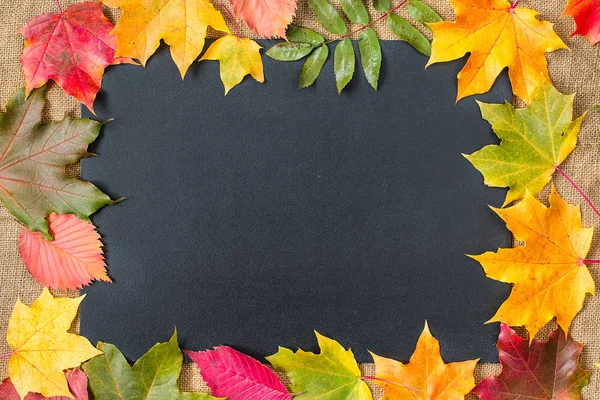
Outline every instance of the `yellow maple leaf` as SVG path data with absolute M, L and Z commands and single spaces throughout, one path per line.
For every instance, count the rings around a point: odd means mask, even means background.
M 540 329 L 556 316 L 558 324 L 567 332 L 575 315 L 580 311 L 587 293 L 594 294 L 595 285 L 584 259 L 588 252 L 592 241 L 593 228 L 582 228 L 580 208 L 569 204 L 562 199 L 553 186 L 549 198 L 550 207 L 548 208 L 527 192 L 524 199 L 512 207 L 494 210 L 506 223 L 508 228 L 519 241 L 525 242 L 524 246 L 490 252 L 472 257 L 481 263 L 488 277 L 500 281 L 514 284 L 510 296 L 501 306 L 490 322 L 500 321 L 513 326 L 526 326 L 532 339 Z
M 453 60 L 463 57 L 469 51 L 471 54 L 465 66 L 458 75 L 458 90 L 457 101 L 464 97 L 489 91 L 497 77 L 505 67 L 509 67 L 509 75 L 514 93 L 528 103 L 536 87 L 545 82 L 551 82 L 548 71 L 545 53 L 550 52 L 567 47 L 553 30 L 553 24 L 538 20 L 536 11 L 511 5 L 507 0 L 450 0 L 456 12 L 456 22 L 430 23 L 433 30 L 432 55 L 427 65 Z
M 439 342 L 432 335 L 426 321 L 424 329 L 418 340 L 416 348 L 408 364 L 404 364 L 398 361 L 378 356 L 372 353 L 376 368 L 376 374 L 374 382 L 385 390 L 384 395 L 381 400 L 462 400 L 475 386 L 473 372 L 478 360 L 472 360 L 445 364 L 441 357 Z
M 93 346 L 86 338 L 67 332 L 76 316 L 79 305 L 85 296 L 74 299 L 66 298 L 54 298 L 46 288 L 30 307 L 17 300 L 12 314 L 9 320 L 7 335 L 7 342 L 13 350 L 9 362 L 9 375 L 20 397 L 24 398 L 28 392 L 34 392 L 41 393 L 44 397 L 61 396 L 72 397 L 65 377 L 64 370 L 77 367 L 83 362 L 102 353 Z
M 207 28 L 209 26 L 218 31 L 230 33 L 221 13 L 215 9 L 209 0 L 101 0 L 107 6 L 124 10 L 112 33 L 117 37 L 116 57 L 127 57 L 137 59 L 145 66 L 148 59 L 157 49 L 162 38 L 170 47 L 171 53 L 183 79 L 189 67 L 198 57 L 204 46 Z
M 247 74 L 250 74 L 253 78 L 259 82 L 264 82 L 263 66 L 260 51 L 261 47 L 251 39 L 245 38 L 240 38 L 233 35 L 227 35 L 217 40 L 210 46 L 200 60 L 218 60 L 220 63 L 220 76 L 225 88 L 225 95 L 235 86 L 240 83 Z

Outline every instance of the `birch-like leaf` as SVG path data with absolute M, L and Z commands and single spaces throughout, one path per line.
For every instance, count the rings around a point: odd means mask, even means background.
M 309 0 L 309 5 L 317 18 L 324 28 L 333 34 L 342 35 L 347 34 L 347 28 L 342 18 L 336 9 L 331 4 L 328 0 Z
M 322 45 L 315 49 L 311 54 L 306 60 L 303 65 L 300 73 L 299 84 L 299 88 L 304 88 L 309 86 L 313 84 L 320 74 L 323 67 L 327 59 L 329 53 L 329 49 L 327 45 Z
M 432 30 L 428 24 L 442 21 L 442 18 L 430 7 L 421 0 L 409 0 L 408 11 L 411 17 L 423 24 L 426 28 Z
M 324 39 L 321 35 L 314 31 L 310 29 L 291 24 L 288 28 L 286 33 L 286 37 L 289 42 L 296 43 L 302 43 L 309 44 L 313 46 L 317 46 L 324 43 Z
M 313 45 L 306 43 L 280 42 L 272 47 L 265 53 L 270 57 L 276 60 L 281 61 L 296 61 L 301 59 L 309 54 L 314 49 Z
M 377 91 L 378 81 L 382 59 L 381 47 L 375 31 L 371 27 L 367 28 L 360 34 L 358 42 L 362 67 L 366 78 L 370 85 Z
M 373 6 L 377 11 L 386 12 L 390 11 L 391 7 L 389 0 L 373 0 Z
M 365 6 L 362 0 L 340 0 L 344 12 L 348 18 L 352 23 L 364 25 L 368 24 L 369 20 L 369 16 Z
M 399 39 L 408 43 L 421 53 L 428 56 L 431 54 L 431 45 L 427 38 L 416 28 L 405 19 L 395 14 L 392 13 L 387 16 L 387 26 Z
M 353 76 L 355 68 L 355 55 L 352 43 L 347 37 L 337 44 L 334 53 L 334 70 L 336 81 L 336 85 L 338 93 L 341 93 L 345 86 L 349 83 Z

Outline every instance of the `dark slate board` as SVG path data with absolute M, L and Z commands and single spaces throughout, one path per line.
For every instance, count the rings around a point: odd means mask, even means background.
M 407 361 L 427 318 L 447 361 L 479 358 L 496 362 L 497 324 L 484 325 L 508 294 L 509 286 L 485 278 L 480 265 L 465 256 L 510 245 L 509 233 L 487 205 L 501 205 L 505 191 L 486 188 L 479 173 L 461 156 L 495 140 L 488 123 L 482 120 L 472 97 L 455 105 L 456 75 L 462 63 L 435 65 L 424 71 L 426 59 L 402 42 L 382 42 L 384 58 L 379 93 L 369 87 L 357 62 L 356 76 L 341 96 L 336 93 L 331 55 L 314 88 L 296 89 L 301 63 L 282 63 L 264 57 L 267 81 L 262 85 L 248 78 L 225 98 L 216 62 L 195 63 L 182 82 L 166 48 L 161 48 L 146 67 L 120 66 L 109 69 L 95 107 L 100 120 L 113 118 L 91 150 L 100 155 L 82 162 L 82 175 L 124 202 L 101 210 L 93 219 L 104 239 L 112 284 L 96 283 L 85 289 L 87 297 L 82 306 L 81 333 L 89 338 L 117 344 L 127 357 L 135 360 L 157 341 L 167 341 L 176 326 L 182 348 L 205 349 L 223 343 L 261 358 L 277 351 L 277 345 L 316 350 L 313 328 L 353 349 L 360 362 L 371 361 L 366 350 Z M 479 97 L 485 101 L 501 102 L 510 97 L 509 81 L 503 76 L 490 94 Z

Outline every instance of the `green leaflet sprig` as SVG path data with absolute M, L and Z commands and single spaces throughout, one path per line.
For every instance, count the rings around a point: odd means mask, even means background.
M 358 45 L 362 69 L 370 85 L 377 91 L 382 59 L 381 48 L 378 37 L 371 26 L 387 17 L 387 26 L 399 39 L 408 43 L 423 54 L 429 56 L 431 51 L 430 43 L 423 33 L 407 20 L 393 12 L 408 4 L 409 15 L 429 30 L 429 23 L 441 21 L 441 17 L 422 0 L 405 0 L 392 8 L 388 0 L 373 0 L 373 8 L 384 13 L 371 22 L 366 8 L 362 0 L 341 0 L 343 13 L 351 23 L 361 25 L 358 29 L 349 32 L 340 12 L 327 0 L 309 0 L 309 4 L 318 20 L 327 31 L 340 37 L 327 41 L 318 33 L 310 29 L 294 25 L 290 25 L 286 34 L 287 41 L 275 45 L 268 50 L 266 54 L 277 61 L 296 61 L 307 57 L 301 70 L 299 81 L 299 88 L 308 87 L 316 81 L 329 55 L 329 44 L 339 41 L 334 50 L 334 70 L 338 94 L 342 91 L 355 75 L 355 49 L 349 38 L 355 34 L 359 34 Z

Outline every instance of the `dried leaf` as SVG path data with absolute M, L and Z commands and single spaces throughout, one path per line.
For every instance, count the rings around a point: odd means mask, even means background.
M 129 59 L 119 58 L 115 59 L 116 38 L 110 33 L 114 27 L 102 13 L 102 4 L 98 2 L 74 3 L 61 13 L 47 13 L 34 18 L 19 31 L 25 38 L 25 45 L 21 61 L 25 77 L 27 97 L 33 89 L 41 87 L 50 79 L 56 82 L 69 94 L 85 105 L 92 111 L 95 97 L 100 89 L 104 69 L 111 64 L 132 63 Z
M 75 317 L 80 304 L 84 296 L 75 299 L 67 298 L 54 298 L 46 288 L 36 300 L 31 307 L 27 306 L 18 299 L 10 318 L 7 333 L 7 341 L 13 351 L 9 361 L 9 377 L 21 399 L 29 392 L 36 392 L 46 397 L 59 396 L 72 397 L 63 370 L 78 367 L 82 362 L 102 353 L 91 345 L 86 338 L 68 332 Z
M 445 364 L 441 357 L 439 342 L 432 336 L 427 324 L 419 338 L 416 348 L 408 364 L 404 364 L 394 360 L 378 356 L 372 353 L 376 369 L 376 374 L 374 382 L 385 390 L 382 400 L 408 399 L 421 400 L 461 400 L 472 390 L 475 385 L 473 373 L 478 360 L 474 360 Z
M 103 124 L 89 119 L 65 119 L 55 122 L 41 123 L 42 110 L 45 103 L 44 97 L 45 87 L 33 91 L 26 101 L 24 89 L 19 90 L 6 105 L 6 113 L 0 114 L 0 199 L 4 205 L 15 217 L 32 231 L 42 232 L 47 240 L 51 239 L 46 218 L 52 212 L 63 214 L 74 214 L 84 220 L 101 207 L 115 203 L 111 199 L 92 184 L 66 175 L 64 166 L 78 162 L 82 158 L 90 155 L 87 151 L 87 146 L 96 139 Z
M 527 190 L 535 197 L 549 182 L 556 169 L 575 148 L 578 135 L 584 115 L 572 121 L 574 95 L 562 95 L 550 84 L 544 84 L 532 95 L 530 105 L 524 109 L 517 109 L 509 104 L 489 104 L 478 102 L 483 118 L 489 122 L 501 141 L 500 145 L 489 145 L 470 155 L 464 155 L 483 175 L 485 184 L 495 187 L 509 187 L 504 205 L 523 198 Z
M 536 88 L 540 85 L 550 81 L 545 53 L 568 48 L 554 32 L 552 23 L 538 20 L 536 11 L 519 7 L 514 7 L 506 0 L 450 0 L 456 12 L 456 22 L 439 22 L 430 25 L 433 31 L 432 53 L 428 65 L 462 58 L 467 53 L 472 53 L 465 66 L 458 75 L 458 90 L 457 101 L 467 96 L 489 91 L 497 77 L 504 68 L 508 67 L 514 94 L 529 103 Z
M 49 230 L 54 239 L 50 241 L 46 240 L 41 233 L 31 231 L 24 226 L 19 237 L 19 253 L 27 269 L 37 281 L 48 287 L 64 290 L 76 290 L 85 285 L 89 285 L 92 280 L 101 280 L 111 282 L 106 272 L 104 259 L 100 237 L 92 223 L 78 219 L 74 214 L 62 215 L 51 213 L 48 218 Z
M 149 399 L 182 400 L 214 400 L 214 397 L 201 393 L 188 393 L 178 392 L 177 381 L 182 367 L 183 357 L 177 341 L 176 331 L 169 342 L 156 344 L 131 367 L 123 355 L 114 345 L 99 342 L 97 347 L 104 353 L 83 364 L 83 368 L 89 379 L 89 387 L 93 398 L 101 400 L 145 400 Z
M 592 45 L 594 45 L 600 41 L 600 2 L 597 0 L 569 0 L 561 17 L 570 16 L 574 18 L 576 25 L 576 29 L 571 36 L 580 35 L 587 37 Z
M 320 355 L 299 350 L 295 353 L 288 349 L 280 347 L 278 352 L 274 355 L 267 357 L 268 361 L 276 368 L 284 371 L 293 383 L 291 390 L 296 394 L 293 399 L 302 400 L 311 400 L 315 399 L 326 400 L 372 400 L 372 395 L 366 383 L 361 380 L 361 374 L 353 354 L 351 350 L 346 350 L 336 341 L 325 337 L 315 332 L 321 351 Z
M 199 368 L 203 379 L 207 384 L 215 396 L 225 397 L 229 400 L 289 400 L 293 397 L 287 390 L 276 374 L 267 367 L 254 359 L 226 346 L 219 346 L 212 350 L 199 352 L 189 351 L 184 352 Z
M 494 210 L 506 223 L 508 228 L 519 241 L 525 242 L 524 246 L 490 252 L 472 257 L 482 265 L 488 277 L 500 281 L 514 284 L 510 296 L 501 306 L 490 322 L 500 321 L 513 326 L 525 326 L 533 337 L 548 322 L 556 316 L 559 325 L 567 332 L 573 319 L 582 307 L 586 293 L 594 294 L 595 286 L 591 275 L 584 262 L 592 241 L 593 228 L 582 228 L 580 208 L 570 205 L 563 200 L 553 187 L 549 199 L 549 209 L 530 194 L 526 194 L 524 199 L 512 207 Z
M 88 400 L 87 381 L 86 375 L 80 370 L 72 370 L 64 372 L 71 393 L 71 397 L 59 396 L 49 397 L 45 397 L 37 393 L 28 393 L 23 400 L 84 400 Z M 9 378 L 6 378 L 0 385 L 0 398 L 3 400 L 22 400 Z
M 246 38 L 239 38 L 232 35 L 227 35 L 215 41 L 206 51 L 200 60 L 218 60 L 220 63 L 220 76 L 225 88 L 225 95 L 234 87 L 242 81 L 245 76 L 249 74 L 256 80 L 262 83 L 264 79 L 262 59 L 259 51 L 261 48 L 257 43 L 250 39 Z
M 112 32 L 117 38 L 117 44 L 116 57 L 128 57 L 138 59 L 145 66 L 149 58 L 157 49 L 162 38 L 170 47 L 172 56 L 183 78 L 192 62 L 194 62 L 203 49 L 208 25 L 221 32 L 230 33 L 221 13 L 217 11 L 209 0 L 166 0 L 158 1 L 130 0 L 102 0 L 108 7 L 121 8 L 123 12 L 115 28 Z
M 484 400 L 512 400 L 516 399 L 531 400 L 580 400 L 580 390 L 588 384 L 590 372 L 582 369 L 579 363 L 579 359 L 583 346 L 565 335 L 559 327 L 550 334 L 547 343 L 534 339 L 530 345 L 530 340 L 521 338 L 508 325 L 502 324 L 498 344 L 499 356 L 502 367 L 501 375 L 488 377 L 481 381 L 472 392 Z
M 236 16 L 244 21 L 248 26 L 251 29 L 261 37 L 285 37 L 286 28 L 291 22 L 294 16 L 296 7 L 296 0 L 231 0 L 232 7 Z

